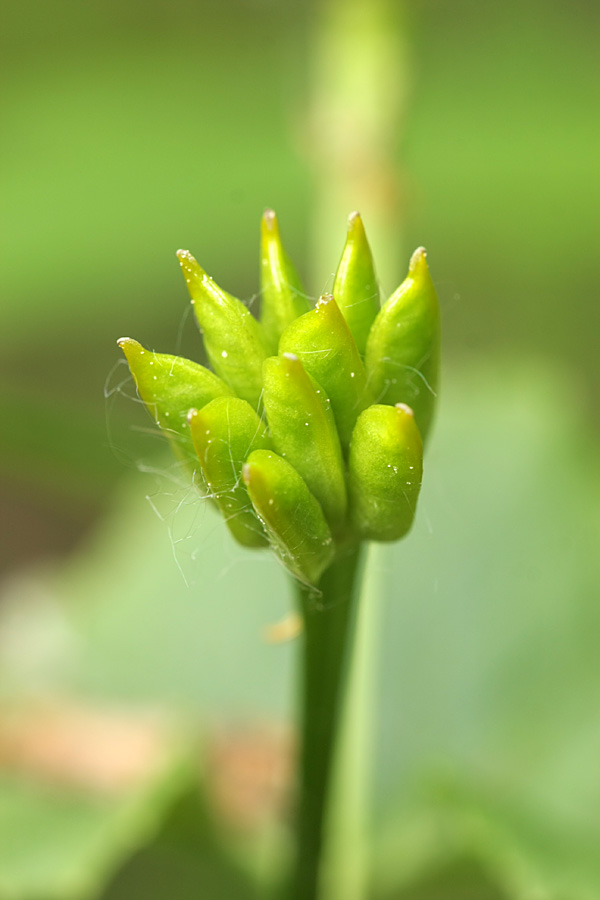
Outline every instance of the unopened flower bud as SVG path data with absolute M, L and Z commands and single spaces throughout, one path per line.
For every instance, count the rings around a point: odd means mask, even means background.
M 351 521 L 361 538 L 379 541 L 394 541 L 404 536 L 412 525 L 422 478 L 422 441 L 411 409 L 402 403 L 395 406 L 375 405 L 368 408 L 359 416 L 351 441 L 349 460 L 349 484 Z
M 247 457 L 253 450 L 270 448 L 272 443 L 268 436 L 266 426 L 247 402 L 236 397 L 223 397 L 212 401 L 201 410 L 191 409 L 187 417 L 193 442 L 209 494 L 217 503 L 233 536 L 242 544 L 253 547 L 265 546 L 267 542 L 264 531 L 253 510 L 245 487 L 242 480 L 242 467 Z
M 440 319 L 438 299 L 428 269 L 425 250 L 419 247 L 410 260 L 408 276 L 381 309 L 372 327 L 367 344 L 365 361 L 369 385 L 377 403 L 394 404 L 400 402 L 408 404 L 414 411 L 416 421 L 424 442 L 430 429 L 437 394 L 440 344 Z
M 261 225 L 260 276 L 261 297 L 260 312 L 260 320 L 270 352 L 277 353 L 279 338 L 290 322 L 309 310 L 310 305 L 306 296 L 303 292 L 299 277 L 282 244 L 277 217 L 273 210 L 267 209 L 263 215 Z
M 193 303 L 195 316 L 203 334 L 205 349 L 212 368 L 231 388 L 236 395 L 248 401 L 255 409 L 258 405 L 261 392 L 262 364 L 267 354 L 265 342 L 261 327 L 243 303 L 225 292 L 207 275 L 188 251 L 180 250 L 178 256 Z
M 177 455 L 195 464 L 196 458 L 187 421 L 188 410 L 192 407 L 201 408 L 215 398 L 231 395 L 231 390 L 218 376 L 204 366 L 184 358 L 150 351 L 131 338 L 125 337 L 116 341 L 125 355 L 139 394 L 154 420 L 169 438 Z
M 243 477 L 250 497 L 257 514 L 264 524 L 272 546 L 288 570 L 305 583 L 315 585 L 336 554 L 334 542 L 320 505 L 294 467 L 279 455 L 266 450 L 258 450 L 251 454 L 243 468 Z
M 284 356 L 267 358 L 264 365 L 264 388 L 263 401 L 275 450 L 284 457 L 297 470 L 321 505 L 327 520 L 334 531 L 343 519 L 346 511 L 346 491 L 341 448 L 330 403 L 323 388 L 309 376 L 296 356 L 287 352 Z
M 355 211 L 349 216 L 347 238 L 334 281 L 333 294 L 356 342 L 360 355 L 364 354 L 369 331 L 379 311 L 380 304 L 379 300 L 380 296 L 372 256 L 360 214 Z
M 332 295 L 324 295 L 317 303 L 316 308 L 295 320 L 282 335 L 280 343 L 280 353 L 291 353 L 297 355 L 306 371 L 319 383 L 329 398 L 343 449 L 347 449 L 355 422 L 360 412 L 369 404 L 370 400 L 366 385 L 366 372 L 355 342 L 345 319 Z

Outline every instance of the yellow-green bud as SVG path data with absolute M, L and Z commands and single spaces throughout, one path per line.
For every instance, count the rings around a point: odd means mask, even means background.
M 247 492 L 242 480 L 242 467 L 247 457 L 253 450 L 270 448 L 272 444 L 265 425 L 246 401 L 233 397 L 223 397 L 212 401 L 201 410 L 191 409 L 187 417 L 193 442 L 209 494 L 215 499 L 233 536 L 242 544 L 252 547 L 266 546 L 267 542 L 263 529 L 250 504 Z
M 224 292 L 204 271 L 188 251 L 180 250 L 177 254 L 187 283 L 197 321 L 202 331 L 205 349 L 212 368 L 232 389 L 236 395 L 248 401 L 253 407 L 257 409 L 261 392 L 262 364 L 268 353 L 261 327 L 241 301 Z
M 271 353 L 276 353 L 280 336 L 288 325 L 296 318 L 309 310 L 310 304 L 302 289 L 299 277 L 282 244 L 277 217 L 273 210 L 267 209 L 263 215 L 261 225 L 260 274 L 261 299 L 260 310 L 260 319 L 268 346 Z
M 264 450 L 258 450 L 251 454 L 243 468 L 243 477 L 255 510 L 264 524 L 272 546 L 288 570 L 301 580 L 310 585 L 317 584 L 323 572 L 331 562 L 335 554 L 335 547 L 333 539 L 320 505 L 294 467 L 275 453 Z
M 195 466 L 196 458 L 187 423 L 187 412 L 192 407 L 201 408 L 217 397 L 232 395 L 231 390 L 217 375 L 198 363 L 180 357 L 149 351 L 132 338 L 124 337 L 116 341 L 125 355 L 139 394 L 154 420 L 169 438 L 177 455 Z
M 372 256 L 360 214 L 354 211 L 349 217 L 347 239 L 334 281 L 333 294 L 356 342 L 360 355 L 364 354 L 369 331 L 378 313 L 380 305 L 380 295 Z
M 367 390 L 365 369 L 352 334 L 333 296 L 325 294 L 318 302 L 315 309 L 295 320 L 283 333 L 280 343 L 280 353 L 292 353 L 297 355 L 305 369 L 322 387 L 329 398 L 343 449 L 347 449 L 357 416 L 371 401 Z
M 365 410 L 358 418 L 350 446 L 349 467 L 350 510 L 353 527 L 361 538 L 378 541 L 394 541 L 404 536 L 412 525 L 422 478 L 422 442 L 411 408 L 402 403 L 395 406 L 375 405 Z
M 438 386 L 440 339 L 440 319 L 438 299 L 428 269 L 425 250 L 419 247 L 410 260 L 408 276 L 381 309 L 372 327 L 368 340 L 365 359 L 368 381 L 376 402 L 391 404 L 406 402 L 414 411 L 416 421 L 425 442 L 431 425 Z
M 341 448 L 330 403 L 323 388 L 309 376 L 296 356 L 287 352 L 284 356 L 267 358 L 264 365 L 264 388 L 263 401 L 275 450 L 297 470 L 321 505 L 327 520 L 335 532 L 345 516 L 347 499 Z

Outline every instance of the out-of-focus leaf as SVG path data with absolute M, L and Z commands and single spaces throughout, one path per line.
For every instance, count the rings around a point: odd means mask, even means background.
M 136 473 L 115 499 L 113 510 L 79 554 L 61 570 L 16 579 L 5 589 L 3 626 L 0 635 L 1 693 L 74 692 L 83 696 L 119 701 L 162 703 L 175 710 L 185 709 L 190 715 L 209 714 L 222 718 L 288 714 L 290 694 L 291 646 L 266 645 L 263 631 L 290 611 L 291 598 L 284 571 L 267 552 L 239 548 L 225 529 L 221 518 L 194 488 L 183 489 L 184 477 L 168 457 L 156 478 Z
M 377 791 L 379 816 L 403 825 L 390 842 L 388 864 L 376 868 L 406 881 L 428 872 L 433 865 L 466 855 L 478 855 L 513 898 L 537 890 L 540 897 L 580 900 L 596 897 L 600 880 L 600 778 L 597 764 L 600 747 L 600 658 L 597 651 L 600 617 L 598 600 L 600 512 L 597 448 L 585 431 L 576 386 L 556 371 L 501 362 L 469 369 L 445 386 L 437 429 L 426 464 L 417 526 L 406 543 L 379 554 L 385 598 L 378 697 L 379 709 Z M 453 788 L 447 791 L 426 789 L 442 776 Z
M 192 781 L 191 768 L 180 759 L 172 760 L 149 780 L 135 789 L 115 794 L 97 793 L 62 786 L 49 780 L 22 774 L 0 774 L 0 896 L 5 900 L 80 900 L 96 896 L 107 879 L 132 852 L 149 840 L 158 829 L 165 812 Z
M 184 796 L 166 820 L 155 841 L 134 856 L 115 877 L 102 896 L 102 900 L 170 900 L 196 900 L 199 896 L 216 900 L 260 900 L 257 890 L 232 863 L 214 836 L 214 830 L 197 791 Z

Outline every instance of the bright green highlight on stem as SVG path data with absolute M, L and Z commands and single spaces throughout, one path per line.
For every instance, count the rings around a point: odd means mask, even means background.
M 349 476 L 351 515 L 353 525 L 360 537 L 367 540 L 384 541 L 398 540 L 408 532 L 413 522 L 422 478 L 422 440 L 411 409 L 403 403 L 395 406 L 375 405 L 365 410 L 358 419 L 352 438 L 349 460 Z
M 261 223 L 260 274 L 261 300 L 260 319 L 269 349 L 272 353 L 276 353 L 280 336 L 290 323 L 310 309 L 310 304 L 302 289 L 299 277 L 282 244 L 277 217 L 273 210 L 267 209 L 263 215 Z
M 320 503 L 326 518 L 333 529 L 339 528 L 345 516 L 347 501 L 341 447 L 330 402 L 321 386 L 308 375 L 299 359 L 293 354 L 287 353 L 281 356 L 267 359 L 264 365 L 264 389 L 263 400 L 275 449 L 293 465 Z
M 332 295 L 324 295 L 317 303 L 315 309 L 295 320 L 283 333 L 279 347 L 280 354 L 291 353 L 297 355 L 305 369 L 324 389 L 330 401 L 342 447 L 347 449 L 357 416 L 370 402 L 366 381 L 366 372 L 356 344 L 336 301 Z
M 369 331 L 379 311 L 380 297 L 372 256 L 361 217 L 358 212 L 354 212 L 349 216 L 347 238 L 334 281 L 333 294 L 355 340 L 359 353 L 364 354 Z
M 249 547 L 260 547 L 268 544 L 263 528 L 252 507 L 242 479 L 242 467 L 249 454 L 255 450 L 272 448 L 265 424 L 247 402 L 235 397 L 221 397 L 210 402 L 202 410 L 190 409 L 188 419 L 193 442 L 209 493 L 216 501 L 232 534 L 242 544 Z
M 280 456 L 270 451 L 258 450 L 251 454 L 243 468 L 243 478 L 254 507 L 267 530 L 273 548 L 286 567 L 302 582 L 309 584 L 317 584 L 322 574 L 332 561 L 335 554 L 335 547 L 331 533 L 319 504 L 296 469 Z
M 370 387 L 377 402 L 386 404 L 407 403 L 413 410 L 424 442 L 428 435 L 433 416 L 438 386 L 440 341 L 440 321 L 438 300 L 428 267 L 424 248 L 418 248 L 410 260 L 408 276 L 382 308 L 372 326 L 367 343 L 365 363 Z
M 181 250 L 177 253 L 194 307 L 195 316 L 203 334 L 204 344 L 208 358 L 213 369 L 231 388 L 236 395 L 246 400 L 256 408 L 260 398 L 262 383 L 261 373 L 263 360 L 267 357 L 266 343 L 261 327 L 241 301 L 224 292 L 204 271 L 188 251 Z

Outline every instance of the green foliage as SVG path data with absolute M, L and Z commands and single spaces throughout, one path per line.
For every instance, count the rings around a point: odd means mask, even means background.
M 152 837 L 175 801 L 193 782 L 192 771 L 179 752 L 174 754 L 166 766 L 145 783 L 114 796 L 61 786 L 50 779 L 3 774 L 0 778 L 0 894 L 4 900 L 80 900 L 97 897 L 100 889 L 111 877 L 119 865 Z
M 416 65 L 410 113 L 396 143 L 403 148 L 401 198 L 407 244 L 428 243 L 445 312 L 445 347 L 456 370 L 461 352 L 475 357 L 464 375 L 449 378 L 421 506 L 409 551 L 383 550 L 374 592 L 385 600 L 378 692 L 377 807 L 390 839 L 373 866 L 384 899 L 498 898 L 489 881 L 526 866 L 538 895 L 597 899 L 599 879 L 594 860 L 600 838 L 595 797 L 597 693 L 597 441 L 583 433 L 584 380 L 598 384 L 595 292 L 598 170 L 594 136 L 597 12 L 594 4 L 516 2 L 478 7 L 460 2 L 418 5 L 410 38 Z M 64 568 L 25 573 L 2 590 L 17 599 L 24 632 L 13 653 L 1 652 L 2 693 L 51 688 L 189 708 L 212 717 L 282 715 L 291 692 L 289 650 L 263 647 L 255 635 L 284 610 L 282 570 L 232 544 L 207 504 L 177 497 L 162 523 L 147 514 L 138 477 L 116 497 L 112 487 L 123 472 L 123 454 L 139 459 L 130 426 L 134 410 L 128 400 L 108 409 L 110 436 L 106 437 L 101 387 L 114 358 L 109 339 L 117 317 L 128 334 L 144 322 L 144 343 L 192 356 L 197 350 L 184 329 L 184 347 L 175 339 L 179 315 L 164 247 L 200 245 L 211 271 L 229 279 L 239 297 L 252 296 L 254 263 L 249 228 L 266 200 L 286 212 L 289 241 L 303 254 L 310 192 L 308 170 L 289 140 L 289 122 L 297 126 L 309 7 L 228 5 L 196 8 L 120 5 L 78 5 L 60 0 L 46 16 L 35 7 L 5 6 L 3 36 L 5 152 L 1 191 L 10 216 L 2 271 L 3 325 L 2 470 L 16 499 L 5 515 L 32 561 L 44 554 L 43 523 L 58 527 L 56 510 L 103 501 L 113 511 Z M 177 864 L 185 858 L 172 831 L 152 854 L 137 857 L 118 884 L 117 897 L 150 896 L 162 874 L 179 898 L 191 892 Z M 51 805 L 60 819 L 59 788 L 48 805 L 47 829 L 30 828 L 22 867 L 61 852 L 53 841 Z M 455 802 L 442 801 L 435 772 L 452 768 Z M 461 806 L 473 807 L 473 794 L 486 811 L 463 830 Z M 233 881 L 214 879 L 207 895 L 235 897 Z M 174 575 L 173 552 L 195 585 L 191 593 Z M 550 372 L 538 355 L 570 363 L 572 371 Z M 58 641 L 64 607 L 75 646 Z M 309 288 L 316 296 L 326 287 L 322 270 Z M 233 658 L 252 678 L 232 677 Z M 502 894 L 522 900 L 523 890 L 514 885 Z M 450 858 L 486 858 L 482 863 L 449 863 Z M 3 556 L 14 567 L 10 539 Z M 412 828 L 399 810 L 415 812 Z M 43 653 L 57 639 L 50 661 Z

